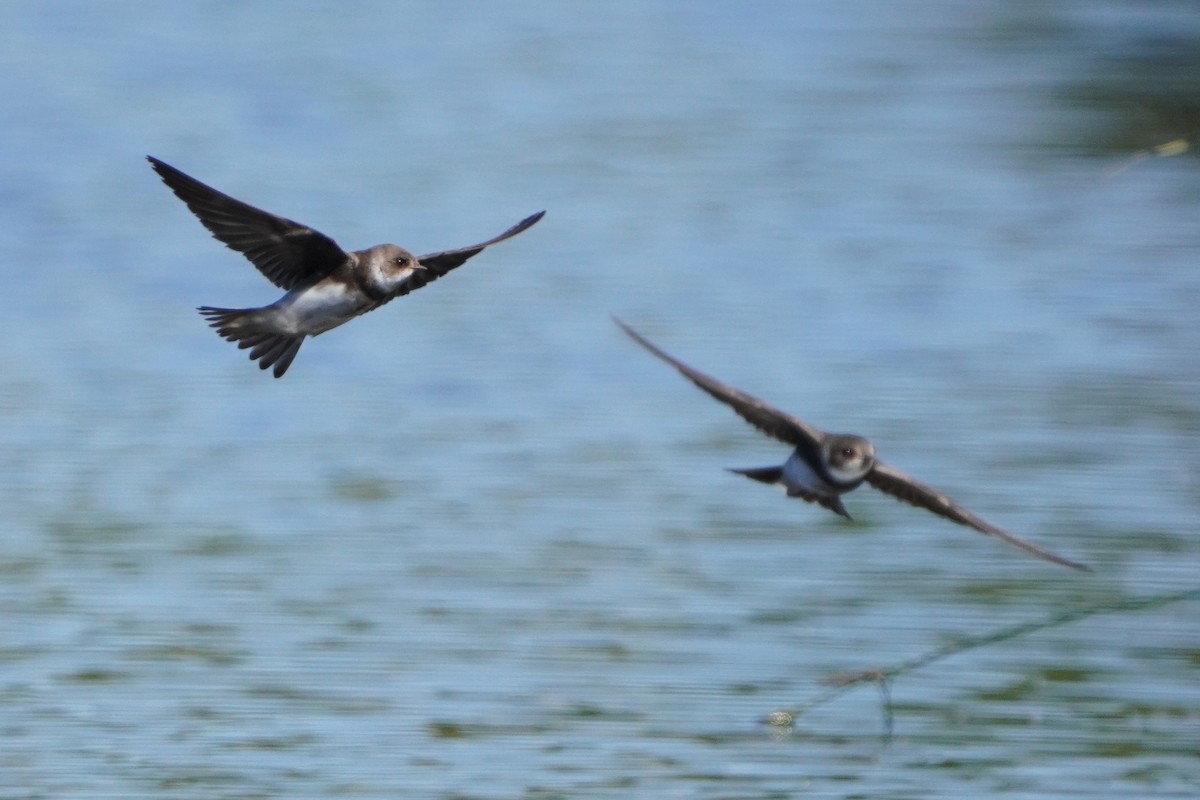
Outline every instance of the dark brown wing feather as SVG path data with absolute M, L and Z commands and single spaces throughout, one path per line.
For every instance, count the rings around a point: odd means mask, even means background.
M 347 254 L 328 236 L 298 223 L 263 211 L 226 195 L 151 156 L 146 157 L 166 184 L 188 207 L 215 238 L 247 257 L 265 277 L 278 287 L 286 291 L 329 274 L 347 260 Z
M 489 246 L 512 237 L 526 230 L 540 220 L 545 214 L 544 210 L 529 216 L 499 235 L 482 243 L 463 248 L 420 256 L 417 259 L 425 269 L 414 272 L 399 290 L 376 303 L 361 313 L 374 310 L 396 298 L 406 295 L 428 284 L 464 263 L 470 258 Z
M 481 243 L 462 248 L 419 256 L 418 261 L 426 268 L 415 273 L 396 296 L 401 296 L 426 285 L 466 262 L 470 258 L 490 246 L 515 236 L 536 224 L 545 214 L 544 210 L 527 217 L 499 235 Z
M 902 501 L 927 510 L 987 535 L 994 536 L 1019 549 L 1045 560 L 1082 571 L 1091 571 L 1089 567 L 1043 549 L 990 524 L 958 505 L 936 490 L 877 460 L 874 467 L 865 480 L 876 488 Z
M 633 339 L 654 355 L 671 365 L 698 387 L 719 401 L 731 407 L 736 413 L 763 433 L 796 447 L 817 448 L 823 435 L 819 430 L 755 397 L 745 393 L 687 365 L 664 352 L 617 318 L 613 317 L 614 322 Z

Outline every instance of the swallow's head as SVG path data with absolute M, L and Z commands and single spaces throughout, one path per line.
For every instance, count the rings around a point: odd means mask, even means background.
M 393 244 L 378 245 L 360 253 L 359 269 L 364 270 L 366 279 L 379 291 L 389 293 L 399 289 L 415 272 L 426 269 L 413 254 L 403 248 Z
M 823 463 L 830 477 L 840 484 L 854 484 L 863 480 L 873 467 L 875 462 L 875 449 L 870 441 L 860 436 L 848 434 L 834 434 L 827 437 L 822 444 L 821 453 Z

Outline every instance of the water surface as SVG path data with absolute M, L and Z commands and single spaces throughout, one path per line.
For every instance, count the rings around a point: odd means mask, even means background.
M 1190 4 L 792 3 L 524 3 L 495 8 L 453 3 L 92 5 L 63 2 L 9 5 L 0 86 L 11 121 L 0 129 L 0 238 L 12 277 L 0 300 L 8 345 L 0 353 L 0 719 L 0 797 L 474 797 L 1193 797 L 1200 789 L 1200 630 L 1196 606 L 1200 488 L 1199 186 L 1192 155 L 1140 158 L 1161 143 L 1194 135 L 1196 23 Z M 278 295 L 243 259 L 214 242 L 141 160 L 149 152 L 242 199 L 324 230 L 350 249 L 393 240 L 422 253 L 484 239 L 541 207 L 546 219 L 434 285 L 307 344 L 284 380 L 274 381 L 202 325 L 194 306 L 267 304 Z M 847 498 L 854 524 L 722 470 L 771 463 L 786 453 L 622 337 L 608 314 L 616 313 L 677 356 L 822 426 L 872 436 L 883 458 L 932 483 L 996 523 L 1097 569 L 1078 576 L 864 489 Z M 820 699 L 830 675 L 895 666 L 949 644 L 1095 606 L 1106 610 L 959 653 L 890 681 L 891 737 L 879 690 L 869 684 L 813 707 L 786 732 L 762 725 L 764 715 Z

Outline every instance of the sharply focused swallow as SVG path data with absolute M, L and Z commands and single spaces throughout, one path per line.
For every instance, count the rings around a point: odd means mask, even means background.
M 682 363 L 657 347 L 614 316 L 614 321 L 631 337 L 654 355 L 671 365 L 698 387 L 719 401 L 729 406 L 740 416 L 762 432 L 796 449 L 782 466 L 729 470 L 763 483 L 782 485 L 789 496 L 816 503 L 848 519 L 849 515 L 841 501 L 841 495 L 854 489 L 864 482 L 907 503 L 922 508 L 987 535 L 996 537 L 1039 558 L 1077 570 L 1090 571 L 1089 567 L 1047 551 L 988 523 L 952 501 L 938 491 L 877 460 L 873 443 L 859 435 L 827 433 Z
M 249 357 L 265 370 L 271 366 L 277 379 L 287 371 L 306 336 L 316 336 L 436 280 L 491 245 L 517 235 L 539 221 L 545 212 L 533 214 L 494 238 L 468 247 L 417 256 L 392 243 L 346 253 L 332 238 L 299 223 L 265 212 L 217 191 L 154 157 L 146 156 L 156 172 L 217 240 L 246 256 L 265 277 L 287 293 L 274 303 L 260 308 L 236 309 L 202 307 L 198 309 L 220 336 L 250 350 Z

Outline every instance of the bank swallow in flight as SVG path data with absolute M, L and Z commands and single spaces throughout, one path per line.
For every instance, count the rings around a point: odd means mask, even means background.
M 541 219 L 544 211 L 531 215 L 498 236 L 476 245 L 418 256 L 394 244 L 384 244 L 357 251 L 345 252 L 333 239 L 300 223 L 265 212 L 224 194 L 153 157 L 147 156 L 154 170 L 218 241 L 243 254 L 271 282 L 287 293 L 280 300 L 260 308 L 233 309 L 204 306 L 198 309 L 220 336 L 235 343 L 264 369 L 271 367 L 277 379 L 287 371 L 306 336 L 316 336 L 428 284 L 457 267 L 487 247 L 523 232 Z
M 940 492 L 877 460 L 874 445 L 859 435 L 826 433 L 758 399 L 686 365 L 658 348 L 620 320 L 613 320 L 631 337 L 654 355 L 671 365 L 698 387 L 719 401 L 729 406 L 741 417 L 764 433 L 796 448 L 782 466 L 730 470 L 764 483 L 782 485 L 789 496 L 816 503 L 848 519 L 849 515 L 841 502 L 841 495 L 854 489 L 864 482 L 898 499 L 1005 542 L 1039 558 L 1077 570 L 1090 571 L 1089 567 L 1045 550 L 992 525 L 952 501 Z

